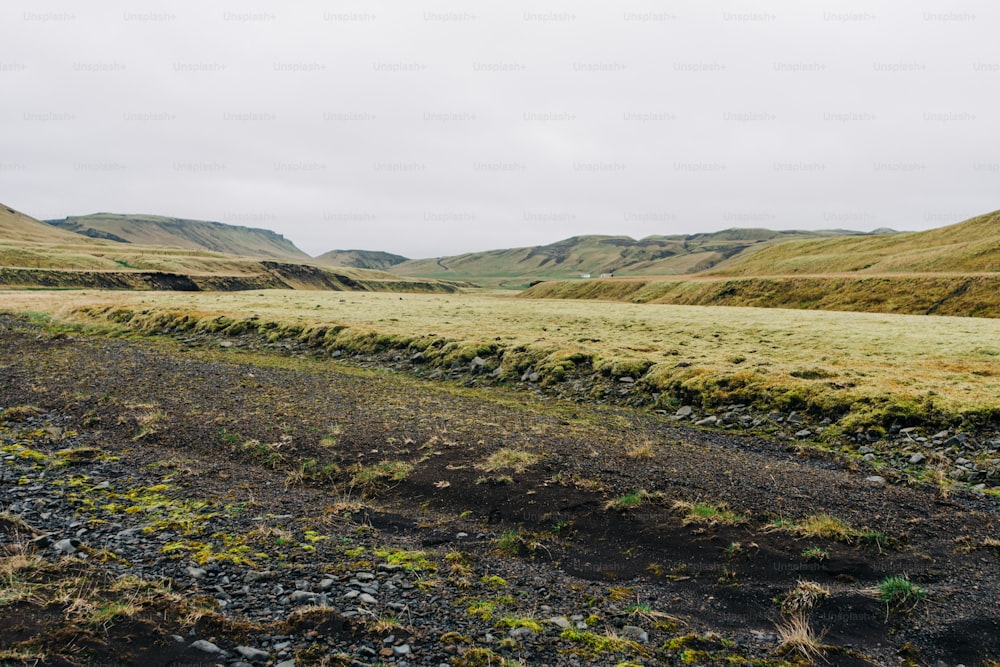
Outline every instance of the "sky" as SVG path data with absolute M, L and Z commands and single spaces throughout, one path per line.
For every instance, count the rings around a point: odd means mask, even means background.
M 658 0 L 505 2 L 285 0 L 3 0 L 0 20 L 0 202 L 43 220 L 99 212 L 167 215 L 273 229 L 313 256 L 335 248 L 364 248 L 418 257 L 549 243 L 577 234 L 649 235 L 709 232 L 734 227 L 788 229 L 921 230 L 944 226 L 1000 207 L 1000 4 L 992 0 L 794 1 Z

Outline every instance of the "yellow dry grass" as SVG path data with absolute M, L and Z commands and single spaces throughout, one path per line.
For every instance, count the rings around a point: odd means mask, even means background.
M 160 313 L 187 314 L 197 319 L 224 316 L 237 320 L 253 318 L 307 328 L 312 325 L 343 328 L 337 341 L 376 333 L 397 345 L 431 337 L 457 342 L 455 358 L 469 360 L 482 349 L 505 349 L 504 363 L 518 354 L 533 355 L 536 367 L 564 368 L 565 359 L 587 359 L 606 375 L 632 375 L 652 388 L 703 398 L 706 402 L 766 397 L 778 406 L 850 407 L 855 412 L 892 405 L 904 418 L 908 412 L 949 414 L 1000 411 L 1000 324 L 999 320 L 771 309 L 645 305 L 609 302 L 514 299 L 504 293 L 414 294 L 272 291 L 227 293 L 59 291 L 0 292 L 0 309 L 24 313 L 39 312 L 54 316 L 54 321 L 96 323 L 78 310 L 84 307 L 121 308 L 148 318 Z

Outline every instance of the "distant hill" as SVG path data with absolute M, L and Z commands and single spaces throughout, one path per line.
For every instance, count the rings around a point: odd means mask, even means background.
M 949 226 L 922 232 L 898 233 L 850 238 L 799 240 L 763 248 L 754 253 L 719 264 L 709 272 L 714 275 L 737 276 L 808 275 L 847 273 L 873 274 L 942 272 L 965 273 L 1000 271 L 1000 210 Z
M 212 251 L 200 247 L 185 248 L 172 238 L 170 248 L 118 241 L 110 237 L 119 235 L 106 229 L 80 225 L 93 233 L 89 237 L 48 224 L 0 204 L 0 287 L 82 288 L 198 291 L 202 290 L 289 289 L 418 292 L 454 292 L 462 286 L 441 281 L 403 277 L 379 271 L 347 267 L 339 268 L 315 266 L 310 262 L 262 257 L 260 242 L 256 245 L 258 256 L 248 257 Z M 273 232 L 236 228 L 236 238 L 252 239 L 270 241 L 277 248 L 292 245 Z M 199 223 L 179 227 L 198 232 L 227 226 L 216 223 Z M 169 230 L 171 225 L 153 225 L 154 229 Z
M 204 250 L 242 256 L 302 261 L 308 261 L 310 257 L 281 235 L 269 230 L 232 225 L 216 222 L 183 219 L 151 215 L 127 215 L 103 213 L 81 216 L 73 216 L 58 220 L 48 220 L 49 225 L 95 238 L 152 247 L 174 247 L 192 250 Z
M 384 270 L 409 260 L 402 256 L 380 251 L 359 250 L 353 249 L 351 250 L 333 250 L 318 256 L 313 259 L 315 263 L 326 266 L 363 268 L 377 270 Z
M 864 233 L 841 230 L 811 231 L 775 231 L 764 229 L 729 229 L 718 232 L 687 235 L 652 236 L 637 240 L 627 236 L 576 236 L 548 245 L 471 253 L 433 259 L 411 260 L 394 265 L 387 270 L 402 275 L 451 279 L 508 287 L 523 287 L 537 280 L 581 277 L 587 275 L 596 278 L 606 273 L 621 276 L 658 276 L 691 274 L 710 269 L 727 260 L 766 246 L 789 240 L 857 236 Z
M 988 317 L 1000 317 L 1000 210 L 946 227 L 923 232 L 877 234 L 852 238 L 795 240 L 758 249 L 717 265 L 711 271 L 688 277 L 626 278 L 607 280 L 555 280 L 541 283 L 518 295 L 527 298 L 601 299 L 643 303 L 716 306 L 744 306 Z

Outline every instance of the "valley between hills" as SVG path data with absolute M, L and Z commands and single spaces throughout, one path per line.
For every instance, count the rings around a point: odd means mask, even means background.
M 185 226 L 154 219 L 134 241 L 118 216 L 71 218 L 53 226 L 5 208 L 0 220 L 0 662 L 13 665 L 676 665 L 1000 665 L 1000 540 L 1000 342 L 996 281 L 1000 243 L 996 213 L 928 232 L 782 238 L 735 230 L 707 240 L 656 238 L 660 253 L 675 243 L 736 244 L 675 258 L 671 275 L 650 273 L 649 254 L 632 274 L 586 281 L 578 249 L 621 254 L 628 241 L 601 237 L 489 255 L 476 270 L 400 276 L 407 263 L 379 255 L 377 268 L 321 266 L 272 233 L 195 226 L 186 244 L 163 236 L 165 229 L 186 236 Z M 245 244 L 237 255 L 221 245 L 231 231 Z M 535 283 L 525 291 L 475 287 Z M 437 269 L 475 264 L 442 258 Z

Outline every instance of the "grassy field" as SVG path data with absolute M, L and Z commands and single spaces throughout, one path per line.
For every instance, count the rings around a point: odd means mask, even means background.
M 840 426 L 887 425 L 894 421 L 938 423 L 993 419 L 1000 415 L 1000 326 L 998 320 L 747 308 L 671 306 L 513 298 L 502 293 L 473 293 L 442 295 L 374 293 L 285 292 L 277 291 L 228 293 L 154 293 L 82 291 L 0 291 L 0 310 L 41 314 L 59 323 L 77 323 L 105 330 L 126 329 L 155 333 L 171 327 L 233 334 L 257 331 L 273 339 L 297 338 L 319 347 L 371 352 L 393 349 L 424 352 L 429 365 L 466 364 L 478 354 L 511 378 L 530 367 L 540 374 L 543 385 L 592 370 L 610 377 L 632 376 L 646 391 L 660 393 L 663 407 L 691 401 L 711 405 L 740 402 L 765 408 L 800 409 L 840 419 Z
M 609 300 L 639 303 L 716 306 L 739 306 L 925 315 L 931 314 L 970 317 L 1000 317 L 1000 273 L 984 274 L 932 274 L 845 275 L 720 278 L 703 277 L 682 279 L 649 278 L 561 281 L 544 282 L 529 289 L 522 295 L 529 298 Z

